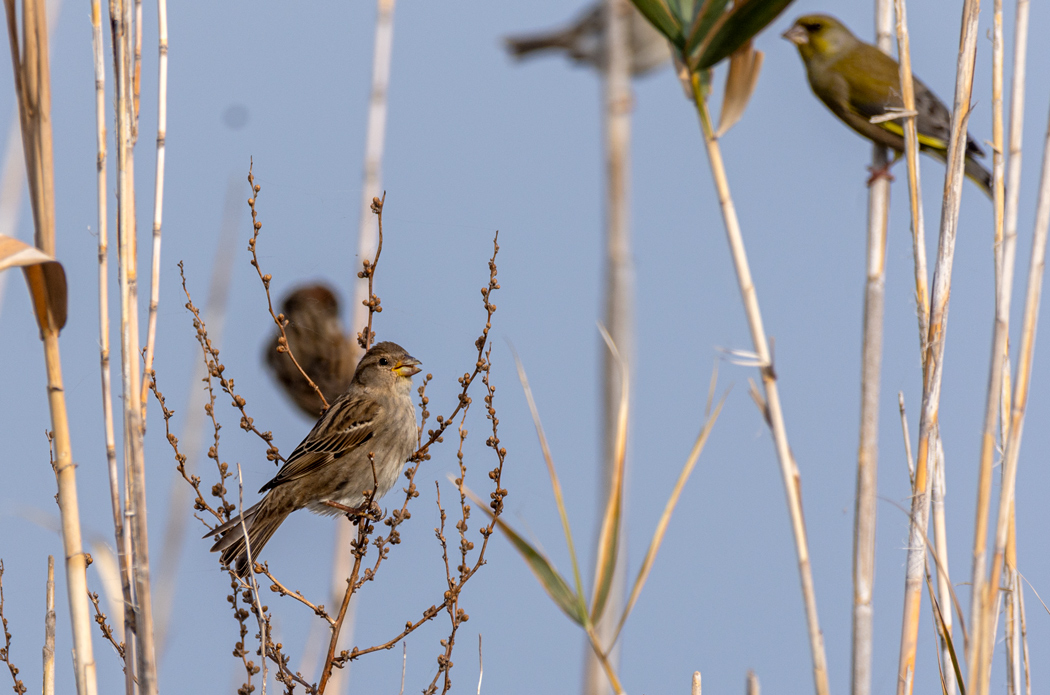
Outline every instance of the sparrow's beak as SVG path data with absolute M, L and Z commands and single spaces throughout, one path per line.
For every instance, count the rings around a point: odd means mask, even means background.
M 794 44 L 800 46 L 808 43 L 809 39 L 808 32 L 801 26 L 796 24 L 782 34 L 782 37 L 788 40 Z
M 398 376 L 409 378 L 422 370 L 418 367 L 422 363 L 412 356 L 407 356 L 398 361 L 392 369 Z

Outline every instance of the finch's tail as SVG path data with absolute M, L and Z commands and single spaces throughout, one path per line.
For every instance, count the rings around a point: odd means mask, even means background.
M 293 509 L 274 504 L 267 496 L 262 501 L 208 533 L 205 537 L 220 536 L 211 549 L 212 553 L 221 551 L 221 562 L 226 566 L 233 569 L 240 578 L 246 576 L 249 571 L 248 545 L 250 541 L 252 561 L 257 561 L 262 549 L 276 530 Z M 245 526 L 247 530 L 247 543 L 244 534 Z
M 993 197 L 993 181 L 992 174 L 979 163 L 972 158 L 968 156 L 965 162 L 965 175 L 981 187 L 990 198 Z
M 515 59 L 521 59 L 529 56 L 534 53 L 552 50 L 567 50 L 571 48 L 573 35 L 565 31 L 552 33 L 506 37 L 505 42 L 508 51 Z

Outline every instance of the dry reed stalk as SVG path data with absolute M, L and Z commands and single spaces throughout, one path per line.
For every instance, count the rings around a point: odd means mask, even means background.
M 692 73 L 690 81 L 704 141 L 723 217 L 743 304 L 760 370 L 765 396 L 765 416 L 771 431 L 781 469 L 795 544 L 809 640 L 812 656 L 815 687 L 817 695 L 825 695 L 829 692 L 826 655 L 820 627 L 801 500 L 800 475 L 789 445 L 776 380 L 776 374 L 763 325 L 755 288 L 753 283 L 735 207 L 732 200 L 720 147 L 714 133 L 698 73 Z
M 1048 228 L 1050 228 L 1050 123 L 1048 125 L 1041 177 L 1031 258 L 1014 393 L 1011 408 L 1008 437 L 1005 443 L 1003 459 L 1003 478 L 1001 487 L 993 557 L 990 566 L 990 576 L 984 592 L 982 625 L 986 628 L 983 633 L 974 631 L 974 642 L 978 643 L 976 668 L 971 665 L 971 674 L 976 673 L 976 681 L 971 680 L 969 691 L 981 695 L 986 695 L 989 687 L 992 653 L 994 644 L 993 633 L 989 626 L 997 622 L 997 613 L 993 612 L 999 602 L 992 599 L 997 596 L 1007 543 L 1015 491 L 1018 461 L 1028 398 L 1045 258 Z
M 55 626 L 56 618 L 54 602 L 54 557 L 49 554 L 46 586 L 45 591 L 45 641 L 43 653 L 42 690 L 43 695 L 54 695 L 55 667 Z
M 23 4 L 23 32 L 21 48 L 18 34 L 15 0 L 4 0 L 28 181 L 35 227 L 35 242 L 40 251 L 55 257 L 55 230 L 52 139 L 50 116 L 50 79 L 46 14 L 43 0 L 25 0 Z M 97 692 L 91 637 L 91 618 L 87 599 L 86 556 L 82 549 L 75 467 L 72 456 L 59 346 L 60 321 L 51 313 L 49 303 L 44 303 L 37 314 L 45 355 L 48 400 L 51 417 L 55 455 L 53 466 L 56 474 L 66 571 L 66 579 L 75 654 L 74 661 L 77 692 L 81 695 L 93 695 Z
M 253 608 L 256 615 L 259 629 L 259 640 L 260 646 L 259 650 L 261 671 L 261 695 L 266 695 L 268 677 L 267 660 L 267 640 L 268 636 L 265 623 L 265 614 L 260 601 L 258 586 L 254 569 L 255 565 L 253 558 L 248 530 L 244 517 L 242 514 L 239 521 L 245 542 L 245 550 L 248 562 L 248 567 L 252 569 L 248 574 L 248 582 L 251 592 Z M 239 508 L 244 510 L 243 493 L 243 479 L 241 466 L 238 461 L 237 466 Z
M 159 291 L 161 240 L 165 167 L 165 153 L 167 97 L 168 42 L 166 0 L 158 0 L 158 122 L 156 143 L 157 151 L 156 159 L 151 282 L 148 325 L 141 393 L 141 401 L 144 420 L 146 409 L 148 390 L 148 376 L 152 368 L 155 345 Z M 138 68 L 141 52 L 141 23 L 137 26 L 136 71 L 136 104 L 138 100 Z M 137 15 L 141 21 L 141 0 L 136 0 Z
M 925 354 L 928 340 L 929 318 L 928 272 L 926 263 L 924 221 L 921 199 L 921 180 L 918 158 L 917 128 L 914 116 L 908 116 L 904 122 L 907 163 L 909 175 L 909 198 L 915 267 L 915 285 L 920 344 L 924 373 L 926 368 Z M 936 557 L 938 599 L 940 605 L 950 605 L 951 587 L 948 572 L 946 516 L 944 502 L 946 482 L 942 447 L 938 439 L 935 443 L 938 454 L 930 487 L 934 529 L 934 546 L 931 551 Z M 905 0 L 895 0 L 897 19 L 898 49 L 902 90 L 902 99 L 905 112 L 913 112 L 915 108 L 914 83 L 911 70 L 910 47 Z M 945 633 L 939 636 L 942 662 L 949 665 L 951 656 L 948 640 L 952 634 L 953 616 L 950 610 L 940 618 Z M 955 669 L 945 668 L 943 687 L 946 695 L 954 695 L 956 690 Z M 915 484 L 915 471 L 910 458 L 910 445 L 909 441 L 909 463 L 913 489 Z
M 1011 84 L 1009 181 L 1006 187 L 1007 199 L 1000 223 L 1000 197 L 996 199 L 996 242 L 1000 240 L 1000 224 L 1002 248 L 996 247 L 996 310 L 988 394 L 986 404 L 979 474 L 973 553 L 971 604 L 971 622 L 974 634 L 981 634 L 987 565 L 988 522 L 991 498 L 992 470 L 994 465 L 996 408 L 1004 408 L 1009 400 L 1008 367 L 1009 320 L 1016 244 L 1020 181 L 1028 17 L 1028 0 L 1018 0 L 1015 34 L 1014 71 Z M 968 653 L 970 669 L 977 668 L 970 642 Z M 1008 418 L 1000 416 L 1004 429 L 1003 437 L 1005 442 Z M 969 677 L 971 684 L 975 675 L 971 669 Z M 1002 182 L 997 179 L 996 196 Z M 1001 17 L 996 30 L 1001 33 Z M 1001 71 L 1002 58 L 997 59 Z M 993 394 L 990 389 L 997 386 L 997 391 Z M 1000 140 L 997 149 L 1002 149 Z
M 116 455 L 112 399 L 110 358 L 109 287 L 108 264 L 108 208 L 106 159 L 107 155 L 105 115 L 105 74 L 100 1 L 93 0 L 91 4 L 92 42 L 95 83 L 96 146 L 96 180 L 98 218 L 99 324 L 100 369 L 104 435 L 116 547 L 118 556 L 124 605 L 133 605 L 129 571 L 130 564 L 127 557 L 118 465 Z M 125 667 L 125 695 L 134 695 L 134 669 Z
M 853 589 L 851 669 L 851 694 L 868 695 L 871 691 L 873 612 L 872 600 L 875 562 L 878 450 L 878 413 L 879 409 L 885 296 L 885 255 L 890 197 L 890 182 L 887 176 L 874 178 L 869 188 L 866 273 L 864 304 L 861 379 L 861 400 L 853 545 Z M 875 0 L 877 46 L 889 55 L 891 50 L 893 17 L 891 0 Z M 871 169 L 876 172 L 887 167 L 887 147 L 874 144 Z
M 1023 671 L 1023 661 L 1020 622 L 1020 603 L 1019 594 L 1021 590 L 1020 581 L 1016 568 L 1016 507 L 1015 500 L 1011 502 L 1008 535 L 1005 558 L 1004 583 L 1008 590 L 1004 632 L 1006 655 L 1007 691 L 1008 695 L 1021 695 L 1021 675 Z
M 913 240 L 914 272 L 921 359 L 924 364 L 929 330 L 929 296 L 923 209 L 921 202 L 921 179 L 919 167 L 917 129 L 914 115 L 903 118 L 905 150 L 909 187 L 909 202 Z M 894 0 L 897 20 L 898 53 L 902 91 L 902 100 L 905 113 L 915 111 L 914 85 L 910 59 L 910 39 L 907 26 L 906 6 L 904 0 Z
M 130 621 L 125 634 L 134 634 L 136 671 L 139 693 L 153 695 L 157 692 L 157 679 L 150 579 L 142 413 L 141 402 L 141 374 L 139 366 L 138 288 L 134 194 L 133 149 L 135 119 L 131 57 L 131 5 L 129 0 L 110 3 L 113 33 L 116 90 L 117 202 L 118 275 L 121 294 L 121 345 L 125 446 L 125 515 L 130 521 L 131 573 L 134 599 L 126 616 Z
M 915 491 L 911 506 L 904 604 L 897 686 L 897 695 L 910 695 L 912 691 L 926 552 L 926 533 L 929 515 L 930 459 L 936 448 L 940 392 L 943 373 L 943 360 L 955 243 L 963 180 L 963 171 L 977 34 L 979 0 L 965 0 L 963 11 L 953 113 L 947 158 L 947 170 L 943 193 L 937 263 L 934 273 L 929 330 L 924 359 L 924 383 L 917 452 Z
M 374 41 L 372 78 L 369 102 L 357 246 L 359 259 L 374 257 L 378 242 L 378 226 L 371 208 L 373 198 L 382 198 L 382 163 L 385 144 L 389 85 L 392 56 L 393 24 L 396 0 L 378 0 Z M 345 552 L 355 535 L 355 525 L 341 518 L 335 526 L 331 591 L 333 604 L 341 601 L 351 566 L 351 556 Z M 368 306 L 369 292 L 367 279 L 352 276 L 351 327 L 364 326 L 368 320 Z M 349 646 L 353 639 L 356 609 L 356 600 L 352 600 L 337 647 L 341 650 Z M 350 664 L 346 668 L 332 673 L 330 686 L 331 692 L 340 693 L 344 691 Z M 353 361 L 360 359 L 361 352 L 357 352 Z
M 604 324 L 619 355 L 602 347 L 602 380 L 601 389 L 603 460 L 598 505 L 598 533 L 601 533 L 606 502 L 609 498 L 619 466 L 617 459 L 619 422 L 624 368 L 629 373 L 634 361 L 634 274 L 632 265 L 630 229 L 630 149 L 632 101 L 630 68 L 631 60 L 628 25 L 633 8 L 627 0 L 603 0 L 606 17 L 604 42 L 606 60 L 603 75 L 603 120 L 606 182 L 605 201 L 605 271 Z M 609 645 L 607 657 L 613 670 L 618 670 L 620 642 L 613 643 L 618 617 L 622 613 L 626 588 L 627 533 L 620 533 L 611 583 L 608 588 L 605 611 L 594 627 L 600 645 Z M 601 663 L 589 645 L 585 645 L 583 693 L 587 695 L 601 695 L 611 690 Z M 628 529 L 625 510 L 621 504 L 620 529 Z
M 171 613 L 176 593 L 177 568 L 183 547 L 188 516 L 186 510 L 191 487 L 181 484 L 181 476 L 177 471 L 169 490 L 168 512 L 164 530 L 154 595 L 156 650 L 161 659 L 165 650 Z M 228 270 L 233 264 L 236 251 L 238 226 L 243 214 L 240 177 L 231 176 L 228 182 L 223 212 L 204 311 L 204 318 L 212 345 L 216 350 L 221 349 L 232 275 Z M 198 398 L 200 384 L 205 380 L 207 366 L 203 360 L 197 360 L 190 377 L 186 413 L 178 440 L 186 460 L 184 465 L 187 475 L 193 475 L 198 462 L 205 406 Z
M 946 483 L 943 443 L 937 439 L 937 454 L 931 490 L 931 505 L 934 525 L 933 550 L 937 574 L 937 593 L 939 605 L 949 607 L 951 603 L 952 588 L 949 573 L 946 515 L 945 509 Z M 941 661 L 946 665 L 943 678 L 944 686 L 944 695 L 955 695 L 957 688 L 955 669 L 947 667 L 951 664 L 951 650 L 945 635 L 952 637 L 954 617 L 951 609 L 943 610 L 940 618 L 945 634 L 940 635 Z

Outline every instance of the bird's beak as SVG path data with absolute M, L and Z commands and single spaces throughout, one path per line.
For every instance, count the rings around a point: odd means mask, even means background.
M 801 26 L 796 24 L 781 35 L 781 36 L 794 44 L 799 46 L 807 44 L 809 40 L 808 32 Z
M 398 376 L 409 378 L 422 370 L 418 366 L 422 363 L 415 358 L 407 355 L 406 357 L 398 361 L 392 369 Z

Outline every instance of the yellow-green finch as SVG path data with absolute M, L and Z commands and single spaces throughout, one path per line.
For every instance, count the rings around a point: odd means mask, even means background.
M 799 17 L 783 37 L 795 44 L 805 65 L 808 79 L 813 92 L 831 111 L 856 132 L 876 143 L 891 148 L 899 153 L 904 151 L 903 125 L 900 119 L 871 123 L 872 118 L 903 108 L 898 62 L 874 46 L 859 40 L 839 20 L 827 15 L 813 14 Z M 945 161 L 950 133 L 951 114 L 945 105 L 918 79 L 914 79 L 916 122 L 921 150 Z M 992 175 L 973 158 L 984 156 L 983 150 L 967 135 L 965 174 L 992 196 Z

